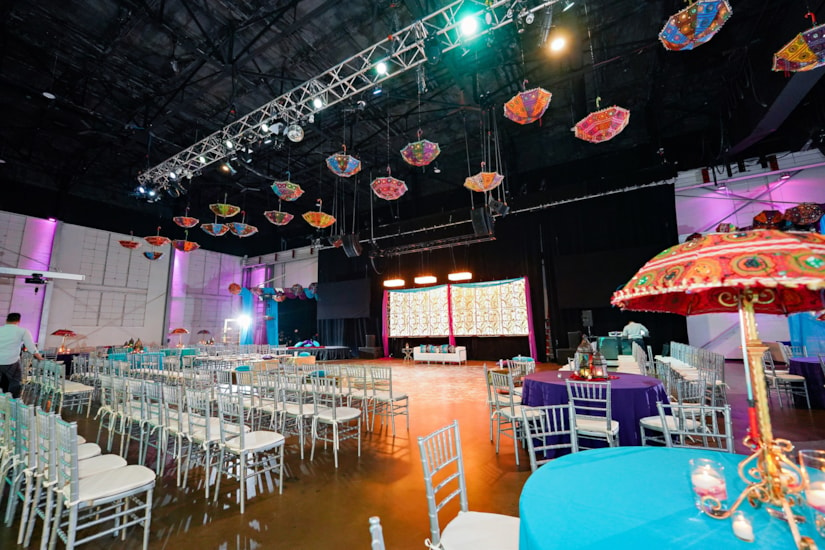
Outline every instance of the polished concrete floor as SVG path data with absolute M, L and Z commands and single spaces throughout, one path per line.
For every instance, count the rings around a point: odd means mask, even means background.
M 176 488 L 174 468 L 169 468 L 155 491 L 150 548 L 253 549 L 257 548 L 322 549 L 370 549 L 368 517 L 380 515 L 388 550 L 423 548 L 423 540 L 429 536 L 426 500 L 416 438 L 459 419 L 471 509 L 517 515 L 519 494 L 530 473 L 528 456 L 521 450 L 521 466 L 515 464 L 512 442 L 505 438 L 498 456 L 488 436 L 486 393 L 480 361 L 464 366 L 429 366 L 394 360 L 363 361 L 392 366 L 395 387 L 410 394 L 410 429 L 408 433 L 400 420 L 395 438 L 385 429 L 363 435 L 361 458 L 356 457 L 355 442 L 345 442 L 339 452 L 340 467 L 335 469 L 331 449 L 321 450 L 311 463 L 308 450 L 304 461 L 300 459 L 297 438 L 289 438 L 286 458 L 288 474 L 282 496 L 275 491 L 254 496 L 247 502 L 245 515 L 241 515 L 236 500 L 237 483 L 224 481 L 217 504 L 204 498 L 202 477 L 191 478 L 187 489 Z M 775 404 L 772 410 L 775 436 L 789 438 L 801 448 L 825 448 L 825 410 L 780 409 Z M 726 369 L 737 440 L 741 441 L 746 425 L 743 364 L 729 363 Z M 141 534 L 133 528 L 123 544 L 107 538 L 83 547 L 132 549 L 140 548 Z M 78 420 L 80 433 L 93 442 L 97 432 L 97 423 L 67 413 L 67 417 Z M 16 524 L 14 529 L 0 525 L 0 549 L 15 548 Z M 556 365 L 542 364 L 539 369 L 556 369 Z M 745 452 L 744 446 L 738 443 L 737 452 Z M 450 509 L 444 517 L 450 517 L 456 512 Z

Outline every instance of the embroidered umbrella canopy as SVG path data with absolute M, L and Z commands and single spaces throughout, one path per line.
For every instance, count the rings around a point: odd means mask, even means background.
M 240 238 L 247 237 L 253 235 L 258 232 L 257 227 L 245 223 L 246 212 L 242 212 L 242 222 L 229 222 L 229 230 L 235 235 Z
M 230 229 L 228 224 L 220 223 L 209 223 L 201 225 L 201 229 L 208 234 L 212 236 L 218 237 L 223 235 L 227 233 Z
M 210 210 L 218 217 L 226 218 L 234 216 L 241 211 L 240 207 L 226 203 L 227 196 L 225 193 L 224 202 L 222 203 L 214 203 L 209 205 Z
M 732 14 L 732 10 L 727 0 L 699 0 L 693 2 L 687 7 L 670 17 L 659 34 L 659 38 L 665 48 L 673 51 L 690 50 L 709 41 L 722 27 Z
M 188 231 L 189 230 L 185 231 L 185 236 L 183 240 L 176 240 L 172 241 L 172 245 L 176 250 L 187 253 L 198 249 L 201 246 L 197 243 L 192 241 L 188 241 Z
M 300 197 L 304 192 L 300 185 L 293 183 L 289 181 L 290 173 L 287 171 L 287 180 L 283 181 L 274 181 L 271 187 L 273 191 L 281 199 L 288 201 L 293 201 Z
M 350 177 L 361 171 L 361 162 L 353 156 L 346 154 L 346 145 L 342 146 L 343 152 L 334 154 L 326 159 L 326 163 L 329 169 L 338 176 L 345 177 Z
M 388 176 L 374 179 L 371 184 L 371 187 L 375 195 L 386 200 L 396 200 L 405 194 L 408 189 L 404 181 L 395 178 L 391 176 L 391 170 L 389 166 L 387 168 Z
M 321 211 L 322 207 L 322 201 L 320 198 L 317 202 L 318 207 L 318 211 L 311 211 L 305 212 L 302 216 L 305 221 L 314 227 L 321 229 L 328 227 L 337 221 L 334 216 L 325 213 Z
M 241 294 L 239 293 L 243 290 L 240 284 L 236 283 L 230 283 L 228 286 L 228 290 L 231 294 L 236 295 Z
M 176 328 L 171 331 L 170 330 L 170 334 L 175 335 L 179 335 L 179 340 L 178 347 L 183 347 L 182 340 L 182 335 L 185 334 L 189 334 L 189 330 L 185 328 L 179 327 L 181 328 Z
M 825 25 L 817 26 L 814 14 L 810 12 L 804 16 L 811 19 L 813 28 L 799 34 L 781 49 L 773 55 L 773 71 L 797 72 L 813 70 L 825 64 Z
M 179 226 L 186 229 L 191 228 L 195 226 L 199 223 L 199 218 L 189 217 L 189 208 L 187 207 L 185 211 L 185 215 L 173 217 L 173 222 Z
M 265 211 L 264 214 L 267 220 L 271 223 L 278 226 L 283 226 L 288 224 L 294 217 L 292 214 L 278 210 L 276 211 Z
M 159 259 L 163 256 L 164 252 L 150 251 L 144 251 L 143 253 L 144 257 L 151 261 L 155 261 Z
M 161 227 L 157 227 L 157 235 L 144 237 L 144 240 L 153 246 L 162 246 L 167 244 L 171 242 L 169 238 L 160 235 Z
M 551 92 L 539 87 L 520 92 L 504 104 L 504 116 L 509 119 L 522 125 L 531 123 L 539 119 L 544 113 L 548 107 L 552 97 Z M 525 87 L 528 81 L 524 81 Z
M 482 161 L 481 166 L 481 171 L 474 175 L 465 179 L 464 187 L 465 187 L 473 191 L 482 192 L 489 191 L 499 186 L 504 181 L 504 176 L 496 172 L 488 172 L 484 171 L 486 163 Z
M 823 210 L 817 203 L 802 203 L 794 207 L 790 208 L 785 212 L 784 217 L 786 220 L 798 226 L 809 226 L 819 222 L 823 215 Z
M 763 210 L 753 217 L 753 229 L 778 229 L 784 218 L 783 213 L 777 210 Z
M 67 337 L 74 337 L 78 335 L 75 332 L 69 329 L 58 329 L 51 333 L 51 335 L 63 337 L 61 343 L 59 350 L 61 353 L 66 351 L 65 345 L 65 341 Z
M 748 404 L 749 431 L 744 443 L 754 449 L 754 453 L 740 464 L 739 471 L 748 486 L 737 502 L 749 494 L 753 505 L 758 500 L 783 509 L 793 533 L 795 517 L 790 511 L 788 499 L 803 488 L 800 478 L 782 473 L 793 465 L 787 454 L 794 448 L 789 441 L 773 438 L 762 354 L 769 348 L 759 340 L 754 313 L 781 314 L 822 310 L 825 291 L 825 237 L 812 233 L 793 233 L 770 230 L 754 230 L 732 233 L 711 234 L 667 249 L 646 263 L 621 290 L 614 293 L 611 302 L 622 309 L 665 312 L 687 315 L 722 312 L 739 313 L 742 349 L 744 353 Z M 709 515 L 719 510 L 714 506 Z
M 614 105 L 610 107 L 593 112 L 589 114 L 577 123 L 572 130 L 577 138 L 593 143 L 599 143 L 610 140 L 623 131 L 629 122 L 630 112 L 626 109 Z
M 130 240 L 120 240 L 118 241 L 121 246 L 125 248 L 133 250 L 139 248 L 141 245 L 140 241 L 136 241 L 133 234 L 130 232 Z
M 413 166 L 425 166 L 431 163 L 440 153 L 440 149 L 439 144 L 422 138 L 423 133 L 420 128 L 417 133 L 418 141 L 408 143 L 400 152 L 404 161 Z

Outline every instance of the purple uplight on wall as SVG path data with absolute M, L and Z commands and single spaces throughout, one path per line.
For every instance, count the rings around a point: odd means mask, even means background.
M 16 267 L 27 270 L 31 270 L 33 273 L 49 271 L 53 245 L 55 239 L 57 224 L 41 219 L 27 217 L 20 247 L 20 253 Z M 44 301 L 46 293 L 43 286 L 26 284 L 19 277 L 15 282 L 9 311 L 21 312 L 23 318 L 20 324 L 30 330 L 34 340 L 38 343 L 41 330 L 41 321 L 43 314 Z M 39 344 L 43 348 L 43 341 Z
M 170 293 L 168 305 L 168 317 L 169 327 L 166 327 L 167 331 L 171 327 L 186 327 L 189 320 L 185 319 L 187 288 L 186 282 L 188 269 L 189 255 L 178 251 L 174 249 L 170 287 Z

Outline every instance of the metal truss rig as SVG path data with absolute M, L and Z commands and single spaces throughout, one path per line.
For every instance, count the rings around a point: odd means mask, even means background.
M 281 122 L 286 124 L 306 123 L 319 111 L 349 98 L 428 61 L 427 51 L 437 48 L 439 53 L 448 52 L 523 17 L 549 7 L 561 0 L 546 1 L 535 4 L 526 0 L 489 0 L 482 2 L 458 0 L 396 32 L 388 37 L 278 97 L 175 155 L 139 174 L 137 178 L 141 185 L 167 190 L 173 182 L 198 176 L 203 169 L 226 158 L 233 151 L 224 145 L 229 141 L 237 148 L 266 137 L 269 133 L 262 128 Z M 460 32 L 460 19 L 473 14 L 484 22 L 472 37 L 463 37 Z M 382 61 L 392 68 L 385 75 L 376 75 L 375 67 Z M 464 9 L 467 4 L 479 6 L 473 12 Z M 320 98 L 324 104 L 319 108 L 314 105 L 315 98 Z

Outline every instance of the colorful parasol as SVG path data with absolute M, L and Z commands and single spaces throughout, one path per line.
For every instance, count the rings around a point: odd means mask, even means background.
M 819 222 L 823 215 L 823 210 L 817 203 L 802 203 L 794 207 L 790 208 L 785 212 L 784 219 L 798 226 L 807 226 Z
M 630 112 L 626 109 L 614 105 L 610 107 L 593 112 L 589 114 L 577 123 L 572 130 L 577 138 L 593 143 L 599 143 L 610 140 L 623 131 L 629 122 Z
M 473 176 L 466 178 L 463 186 L 473 191 L 482 192 L 489 191 L 499 186 L 504 181 L 504 176 L 495 172 L 488 172 L 484 171 L 486 163 L 482 161 L 481 166 L 481 171 Z
M 733 224 L 725 222 L 717 224 L 715 231 L 719 233 L 728 233 L 736 231 L 736 226 Z
M 539 119 L 544 114 L 550 103 L 552 95 L 549 91 L 539 87 L 520 92 L 504 104 L 504 116 L 509 119 L 522 125 L 531 123 Z M 523 81 L 526 88 L 527 81 Z
M 176 240 L 172 241 L 172 245 L 176 250 L 187 253 L 198 249 L 201 246 L 197 243 L 192 241 L 188 241 L 188 229 L 185 233 L 185 238 L 182 240 Z
M 221 236 L 227 233 L 230 229 L 228 224 L 218 223 L 208 223 L 201 225 L 201 229 L 208 234 L 217 237 Z
M 292 214 L 278 210 L 276 211 L 265 211 L 264 214 L 268 221 L 273 224 L 279 226 L 283 226 L 288 224 L 294 217 Z
M 225 193 L 224 203 L 214 203 L 209 205 L 209 208 L 216 216 L 226 218 L 234 216 L 241 211 L 240 207 L 226 203 L 227 196 Z
M 326 159 L 326 163 L 328 167 L 332 172 L 341 177 L 350 177 L 361 171 L 361 162 L 353 156 L 346 154 L 346 145 L 342 146 L 343 152 L 334 154 Z
M 247 237 L 253 235 L 258 232 L 258 228 L 254 226 L 245 223 L 246 212 L 242 212 L 242 222 L 232 222 L 228 223 L 230 231 L 235 235 L 240 238 Z
M 300 185 L 293 183 L 289 181 L 290 173 L 287 172 L 287 181 L 274 181 L 271 188 L 280 199 L 288 201 L 293 201 L 300 197 L 304 192 Z
M 391 170 L 389 166 L 387 168 L 388 176 L 374 179 L 371 184 L 371 187 L 376 196 L 386 200 L 396 200 L 406 193 L 408 189 L 404 181 L 395 178 L 391 176 Z
M 319 228 L 319 229 L 328 227 L 337 221 L 334 216 L 325 213 L 321 211 L 322 205 L 322 200 L 318 198 L 317 204 L 319 209 L 317 212 L 313 211 L 305 212 L 302 216 L 305 221 L 314 227 Z
M 146 251 L 144 252 L 143 253 L 144 257 L 150 260 L 150 261 L 154 261 L 159 259 L 163 256 L 163 252 Z
M 710 41 L 732 15 L 732 9 L 726 0 L 698 0 L 670 17 L 659 34 L 659 38 L 665 48 L 674 51 L 689 50 Z
M 404 161 L 413 166 L 425 166 L 431 163 L 440 153 L 440 149 L 439 144 L 422 138 L 423 133 L 420 128 L 417 133 L 418 141 L 408 143 L 400 152 Z
M 121 246 L 125 248 L 133 250 L 139 248 L 141 245 L 140 241 L 136 241 L 133 234 L 130 232 L 130 240 L 120 240 L 118 241 Z
M 179 226 L 186 229 L 191 228 L 195 226 L 199 223 L 199 218 L 189 217 L 189 208 L 187 207 L 185 211 L 185 215 L 173 217 L 173 222 Z
M 65 341 L 67 337 L 74 337 L 78 335 L 75 332 L 69 329 L 59 329 L 50 334 L 52 335 L 57 336 L 63 337 L 58 352 L 65 352 L 67 351 L 65 347 Z
M 160 235 L 161 226 L 157 228 L 158 233 L 154 236 L 150 236 L 144 237 L 144 240 L 153 246 L 162 246 L 167 244 L 171 242 L 169 238 Z
M 818 314 L 816 318 L 819 321 L 825 321 L 825 310 L 824 310 Z
M 189 334 L 189 330 L 181 327 L 182 328 L 176 328 L 171 331 L 170 330 L 170 334 L 175 335 L 179 335 L 179 338 L 178 347 L 183 347 L 182 340 L 182 335 L 185 334 Z
M 797 72 L 813 70 L 825 64 L 825 25 L 816 26 L 815 15 L 810 11 L 804 16 L 811 19 L 813 28 L 799 34 L 773 56 L 773 71 Z
M 228 291 L 232 294 L 235 295 L 239 295 L 242 290 L 242 286 L 237 283 L 230 283 L 228 287 Z
M 206 329 L 202 329 L 197 332 L 198 335 L 208 335 L 212 333 L 210 331 Z
M 772 230 L 755 230 L 724 234 L 712 234 L 665 250 L 646 263 L 621 290 L 614 293 L 611 302 L 624 309 L 675 313 L 687 315 L 722 312 L 738 312 L 745 363 L 749 427 L 744 443 L 755 451 L 739 465 L 739 471 L 747 486 L 738 503 L 748 494 L 752 505 L 758 501 L 774 505 L 783 511 L 796 540 L 798 533 L 788 499 L 802 488 L 798 477 L 782 473 L 791 462 L 786 455 L 794 448 L 790 441 L 773 438 L 763 360 L 763 356 L 768 347 L 759 340 L 754 313 L 783 314 L 822 310 L 825 290 L 825 237 L 812 233 L 791 233 Z M 713 516 L 716 509 L 706 511 Z
M 783 213 L 777 210 L 763 210 L 753 217 L 753 229 L 778 229 L 784 218 Z

